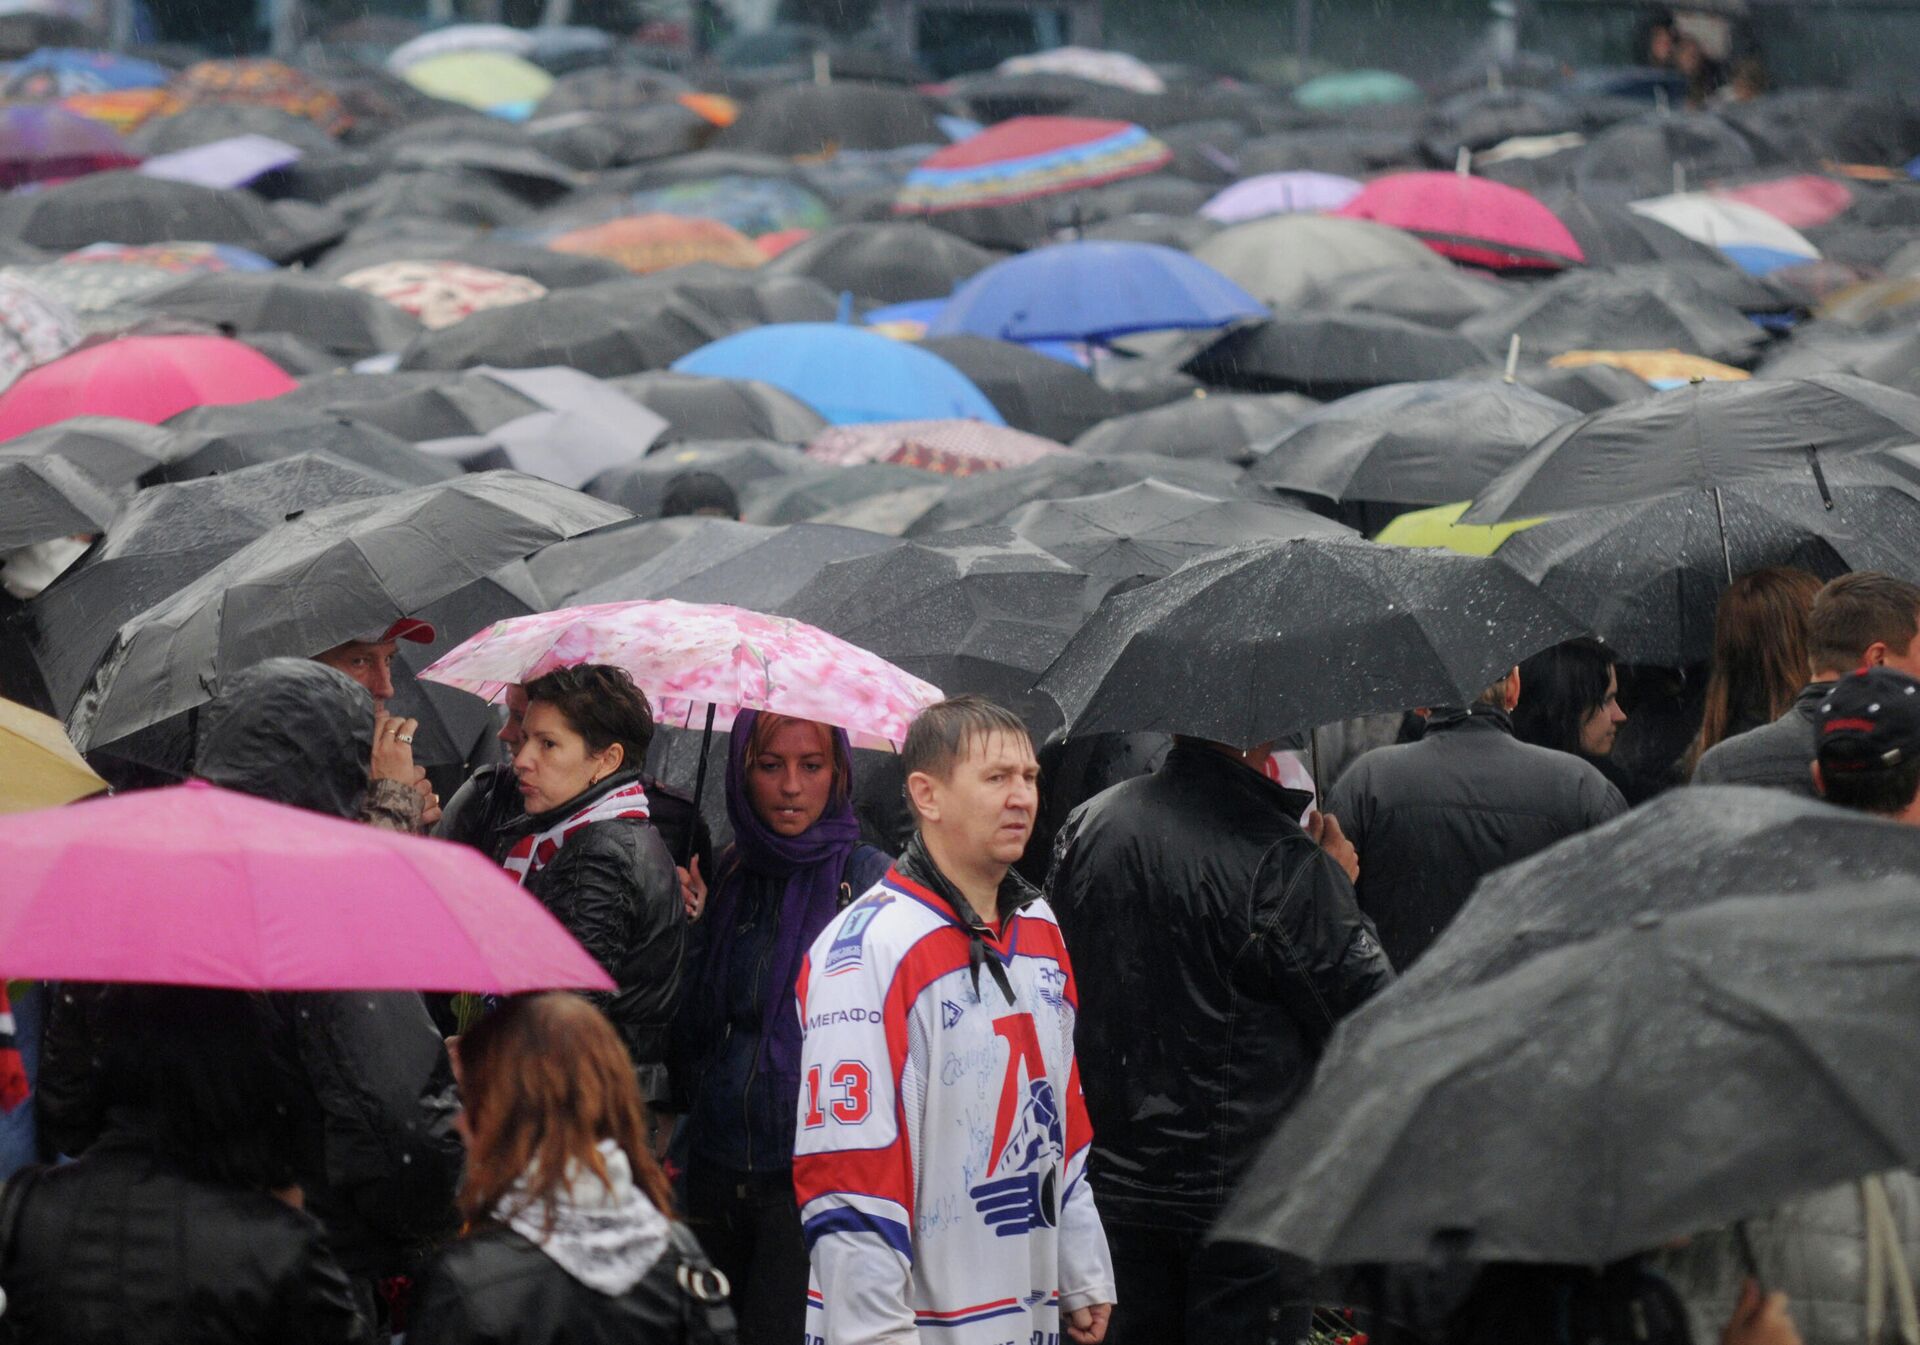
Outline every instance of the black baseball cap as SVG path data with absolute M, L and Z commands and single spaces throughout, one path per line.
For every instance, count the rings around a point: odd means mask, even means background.
M 1823 772 L 1863 773 L 1890 770 L 1920 758 L 1920 681 L 1885 667 L 1872 667 L 1843 677 L 1835 684 L 1815 715 L 1817 759 Z

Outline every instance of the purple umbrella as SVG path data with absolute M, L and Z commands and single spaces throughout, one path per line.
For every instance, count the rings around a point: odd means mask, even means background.
M 1232 224 L 1273 215 L 1293 213 L 1323 213 L 1339 209 L 1359 193 L 1362 184 L 1350 178 L 1321 172 L 1300 170 L 1270 173 L 1244 179 L 1223 189 L 1201 207 L 1198 214 L 1223 223 Z
M 280 141 L 256 133 L 227 138 L 157 156 L 146 161 L 139 169 L 142 174 L 217 188 L 238 189 L 269 173 L 291 166 L 301 158 L 301 150 Z
M 132 167 L 140 161 L 118 134 L 104 124 L 57 106 L 28 104 L 0 107 L 0 188 L 9 189 L 31 182 L 61 180 L 99 171 Z

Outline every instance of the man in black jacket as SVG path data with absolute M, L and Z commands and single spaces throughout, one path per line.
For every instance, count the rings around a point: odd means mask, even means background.
M 1359 853 L 1362 871 L 1356 886 L 1360 908 L 1372 918 L 1393 965 L 1404 971 L 1432 944 L 1459 911 L 1480 877 L 1627 811 L 1623 796 L 1591 763 L 1571 754 L 1521 743 L 1513 735 L 1510 713 L 1524 693 L 1517 666 L 1469 707 L 1434 710 L 1421 742 L 1375 749 L 1361 757 L 1335 785 L 1327 806 L 1341 818 Z
M 1114 1318 L 1116 1344 L 1259 1345 L 1284 1331 L 1282 1308 L 1299 1296 L 1299 1281 L 1275 1256 L 1250 1248 L 1204 1243 L 1205 1236 L 1260 1144 L 1304 1088 L 1334 1023 L 1393 979 L 1392 972 L 1337 855 L 1352 858 L 1333 819 L 1310 818 L 1313 835 L 1298 823 L 1311 798 L 1265 778 L 1266 747 L 1246 752 L 1193 740 L 1177 740 L 1159 770 L 1103 792 L 1070 814 L 1058 837 L 1047 888 L 1074 961 L 1084 968 L 1076 1041 L 1083 1087 L 1095 1137 L 1088 1171 L 1107 1229 L 1123 1311 Z

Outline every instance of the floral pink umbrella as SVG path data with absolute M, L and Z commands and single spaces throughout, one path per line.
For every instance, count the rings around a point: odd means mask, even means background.
M 1064 444 L 1009 428 L 962 419 L 879 422 L 827 427 L 806 444 L 806 455 L 818 461 L 840 465 L 887 463 L 916 467 L 954 477 L 1025 465 L 1068 450 Z
M 738 711 L 751 708 L 845 728 L 856 747 L 897 748 L 916 714 L 944 693 L 869 652 L 806 624 L 730 606 L 658 600 L 592 605 L 513 618 L 494 623 L 433 663 L 419 676 L 494 700 L 510 685 L 523 683 L 554 669 L 586 663 L 608 663 L 625 669 L 652 702 L 657 721 L 679 727 L 692 727 L 704 720 L 708 731 L 730 728 Z

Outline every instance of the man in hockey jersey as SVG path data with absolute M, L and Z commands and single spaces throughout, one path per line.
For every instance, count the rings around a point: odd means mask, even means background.
M 1072 1050 L 1077 988 L 1057 924 L 1039 894 L 1012 870 L 1031 836 L 1037 804 L 1037 765 L 1028 731 L 1014 714 L 979 698 L 961 697 L 931 706 L 913 724 L 901 755 L 917 833 L 884 880 L 825 927 L 803 963 L 797 986 L 804 1031 L 794 1182 L 812 1265 L 807 1345 L 1097 1345 L 1104 1337 L 1114 1295 L 1108 1245 L 1083 1171 L 1091 1138 Z

